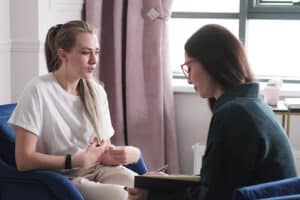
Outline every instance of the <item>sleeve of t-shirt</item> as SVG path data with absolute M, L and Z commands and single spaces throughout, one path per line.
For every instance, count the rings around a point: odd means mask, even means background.
M 114 134 L 114 129 L 112 125 L 108 102 L 107 95 L 104 89 L 101 85 L 99 85 L 100 95 L 100 103 L 102 118 L 103 136 L 106 140 L 107 139 L 111 138 Z
M 40 134 L 42 125 L 42 119 L 41 121 L 42 112 L 41 105 L 40 96 L 37 86 L 36 88 L 37 80 L 35 79 L 31 81 L 25 86 L 25 87 L 17 103 L 17 105 L 9 120 L 8 119 L 8 123 L 12 125 L 21 127 L 38 136 Z

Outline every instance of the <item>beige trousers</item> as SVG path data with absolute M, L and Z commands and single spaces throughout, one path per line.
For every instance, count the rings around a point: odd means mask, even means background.
M 78 170 L 68 175 L 72 181 L 81 193 L 85 200 L 128 200 L 128 193 L 124 190 L 124 186 L 132 187 L 134 182 L 134 176 L 138 174 L 122 166 L 110 167 L 99 165 L 91 167 Z

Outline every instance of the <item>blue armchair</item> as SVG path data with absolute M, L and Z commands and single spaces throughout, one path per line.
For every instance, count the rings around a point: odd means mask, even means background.
M 273 181 L 265 183 L 249 186 L 243 187 L 238 189 L 233 192 L 233 200 L 252 200 L 256 199 L 265 200 L 281 200 L 300 199 L 300 177 L 292 177 L 294 178 L 289 178 L 276 181 Z
M 16 168 L 14 153 L 15 151 L 15 131 L 6 123 L 15 108 L 16 104 L 7 104 L 5 105 L 0 105 L 0 199 L 7 199 L 11 200 L 18 199 L 41 199 L 46 200 L 50 199 L 77 200 L 83 200 L 83 197 L 71 181 L 64 176 L 54 171 L 42 170 L 37 170 L 26 172 L 19 172 Z M 141 156 L 140 160 L 136 163 L 125 166 L 141 174 L 147 173 L 147 168 L 142 156 Z

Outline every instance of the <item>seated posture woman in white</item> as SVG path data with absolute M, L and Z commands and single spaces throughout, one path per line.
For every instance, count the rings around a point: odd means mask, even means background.
M 78 188 L 85 199 L 127 199 L 128 195 L 123 186 L 133 186 L 133 178 L 135 173 L 121 165 L 138 161 L 140 154 L 139 149 L 131 146 L 114 146 L 109 142 L 114 133 L 111 122 L 106 93 L 102 86 L 91 78 L 97 63 L 100 50 L 97 37 L 92 27 L 83 21 L 71 21 L 64 24 L 51 27 L 47 34 L 45 46 L 45 54 L 49 73 L 35 78 L 27 84 L 9 121 L 16 131 L 16 143 L 15 156 L 18 170 L 23 171 L 38 169 L 46 169 L 59 171 L 70 178 Z

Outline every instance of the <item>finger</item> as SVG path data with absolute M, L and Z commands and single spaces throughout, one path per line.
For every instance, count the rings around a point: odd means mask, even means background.
M 136 188 L 126 188 L 127 193 L 128 191 L 129 197 L 128 199 L 131 200 L 142 200 L 147 199 L 147 191 L 145 190 L 140 189 Z
M 137 190 L 134 188 L 124 187 L 124 188 L 129 194 L 133 196 L 137 195 Z
M 89 147 L 88 148 L 88 149 L 95 148 L 96 148 L 97 144 L 93 142 L 94 143 L 91 143 Z
M 124 152 L 119 151 L 111 150 L 111 155 L 112 155 L 116 157 L 125 157 L 126 155 L 126 153 Z
M 114 147 L 112 146 L 106 146 L 106 150 L 113 152 L 114 151 Z
M 121 164 L 122 164 L 126 163 L 127 159 L 127 157 L 123 155 L 112 155 L 112 158 Z
M 89 144 L 97 143 L 97 139 L 98 138 L 94 137 L 90 140 Z
M 124 156 L 128 153 L 124 150 L 122 149 L 114 149 L 111 151 L 112 155 L 117 156 Z

